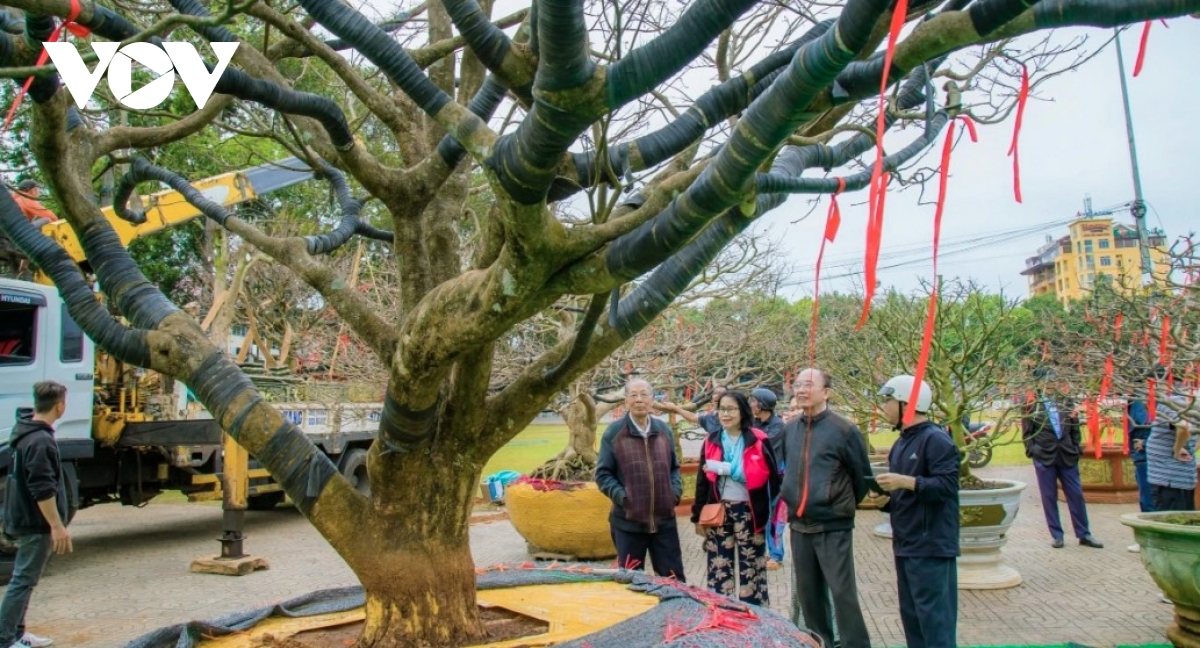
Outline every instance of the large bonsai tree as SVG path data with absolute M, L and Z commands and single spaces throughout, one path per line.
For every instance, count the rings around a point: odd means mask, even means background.
M 1200 424 L 1200 338 L 1200 257 L 1192 236 L 1179 238 L 1167 252 L 1169 271 L 1152 276 L 1125 280 L 1104 276 L 1083 299 L 1073 302 L 1068 309 L 1047 309 L 1040 316 L 1046 353 L 1041 364 L 1059 380 L 1069 384 L 1082 401 L 1093 442 L 1110 442 L 1100 434 L 1123 428 L 1125 399 L 1132 397 L 1147 402 L 1153 390 L 1155 410 L 1160 405 L 1195 426 Z
M 25 221 L 5 192 L 0 192 L 0 225 L 22 250 L 51 274 L 81 327 L 113 356 L 184 381 L 234 439 L 260 460 L 357 575 L 367 592 L 367 621 L 359 646 L 460 646 L 482 638 L 466 524 L 480 471 L 490 455 L 518 432 L 559 392 L 653 320 L 733 238 L 790 194 L 870 190 L 876 230 L 889 177 L 929 146 L 953 116 L 973 104 L 959 96 L 986 80 L 985 91 L 1000 92 L 993 73 L 1052 52 L 1013 39 L 1037 31 L 1072 25 L 1110 26 L 1200 12 L 1200 0 L 851 0 L 782 6 L 750 0 L 694 0 L 682 6 L 543 0 L 496 23 L 476 0 L 436 0 L 377 24 L 361 12 L 334 0 L 202 4 L 196 0 L 171 0 L 172 6 L 68 0 L 7 0 L 6 33 L 0 33 L 0 70 L 12 80 L 33 76 L 25 130 L 5 136 L 4 146 L 28 145 L 65 218 L 78 234 L 106 300 L 126 318 L 119 323 L 98 303 L 75 263 Z M 384 412 L 369 460 L 371 495 L 365 496 L 338 475 L 332 463 L 262 398 L 239 368 L 140 272 L 97 207 L 94 180 L 110 164 L 124 165 L 113 200 L 122 218 L 138 219 L 127 198 L 143 182 L 165 183 L 186 193 L 211 219 L 304 280 L 386 367 Z M 91 109 L 77 109 L 51 66 L 34 66 L 57 21 L 67 18 L 107 41 L 191 39 L 242 43 L 206 106 L 144 113 L 154 123 L 114 120 L 127 111 L 103 87 Z M 155 165 L 157 148 L 194 136 L 210 127 L 273 137 L 319 172 L 337 196 L 330 215 L 312 214 L 325 233 L 275 238 L 253 220 L 233 215 L 188 187 L 187 168 Z M 568 296 L 589 299 L 575 329 L 505 382 L 492 382 L 497 345 L 514 327 Z M 387 245 L 397 284 L 395 303 L 379 309 L 322 260 L 357 234 Z M 652 106 L 663 125 L 620 140 L 621 121 Z M 876 140 L 889 126 L 914 123 L 918 137 L 902 149 Z M 723 37 L 741 19 L 777 26 L 748 40 Z M 554 207 L 585 191 L 592 202 L 585 218 L 570 218 Z M 387 214 L 383 230 L 359 219 L 365 200 Z M 933 80 L 941 73 L 955 80 L 947 102 L 932 94 Z M 678 108 L 681 92 L 706 74 L 715 81 Z M 829 169 L 827 178 L 804 175 L 810 169 Z
M 1027 359 L 1037 351 L 1038 330 L 1031 312 L 1004 295 L 988 294 L 970 281 L 943 281 L 937 292 L 936 331 L 931 341 L 924 379 L 935 393 L 930 417 L 947 425 L 956 444 L 962 449 L 969 443 L 963 417 L 996 416 L 996 432 L 990 443 L 1010 443 L 1020 441 L 1019 427 L 1004 427 L 1018 415 L 1016 395 L 1023 395 L 1033 382 Z M 914 375 L 921 349 L 926 308 L 933 286 L 927 285 L 924 291 L 910 295 L 891 291 L 878 300 L 868 324 L 860 331 L 847 335 L 828 335 L 818 354 L 839 370 L 839 404 L 862 423 L 876 416 L 877 390 L 890 376 L 905 373 Z M 834 325 L 834 330 L 849 328 L 848 320 Z M 963 477 L 970 474 L 965 460 L 962 465 Z

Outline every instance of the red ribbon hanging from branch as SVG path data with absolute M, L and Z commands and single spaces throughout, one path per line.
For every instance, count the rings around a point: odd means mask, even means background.
M 1111 389 L 1113 379 L 1114 367 L 1114 358 L 1111 352 L 1106 356 L 1103 378 L 1101 382 L 1099 398 L 1102 401 L 1106 399 Z
M 826 244 L 831 243 L 835 240 L 841 222 L 840 211 L 837 200 L 838 195 L 845 189 L 845 180 L 838 177 L 838 187 L 832 196 L 827 215 L 826 223 L 817 258 L 814 285 L 814 296 L 810 327 L 810 351 L 809 356 L 810 366 L 816 366 L 815 356 L 816 352 L 816 336 L 818 321 L 820 290 L 820 276 Z
M 1115 319 L 1114 328 L 1114 340 L 1119 343 L 1121 336 L 1121 329 L 1123 321 L 1123 313 L 1119 311 Z
M 876 156 L 869 187 L 869 206 L 865 266 L 865 289 L 863 310 L 856 328 L 861 329 L 868 317 L 875 288 L 876 274 L 883 223 L 884 202 L 888 181 L 888 174 L 884 171 L 883 164 L 884 157 L 883 140 L 886 122 L 886 92 L 896 45 L 907 16 L 908 0 L 897 0 L 891 20 L 878 101 L 875 138 Z
M 938 275 L 938 259 L 941 226 L 947 190 L 949 170 L 953 146 L 956 120 L 951 120 L 948 125 L 943 147 L 939 180 L 939 191 L 935 210 L 932 252 L 933 280 L 922 342 L 916 370 L 914 384 L 904 412 L 903 423 L 909 425 L 915 415 L 920 388 L 927 366 L 935 326 L 939 288 Z M 973 122 L 964 116 L 963 120 L 973 142 L 977 142 L 977 135 Z
M 1150 33 L 1153 20 L 1147 20 L 1144 25 L 1140 40 L 1139 48 L 1132 76 L 1135 77 L 1139 76 L 1143 68 Z M 1169 28 L 1169 26 L 1165 19 L 1159 19 L 1163 26 Z
M 1089 398 L 1085 400 L 1085 409 L 1090 440 L 1093 446 L 1095 458 L 1099 460 L 1102 456 L 1101 430 L 1099 408 L 1097 399 Z
M 1029 92 L 1029 75 L 1027 67 L 1022 64 L 1022 76 L 1012 140 L 1008 154 L 1013 158 L 1014 192 L 1016 202 L 1023 203 L 1022 199 L 1020 179 L 1019 152 L 1019 136 Z
M 1157 417 L 1157 382 L 1155 378 L 1150 378 L 1148 381 L 1148 395 L 1147 406 L 1149 419 L 1153 422 Z
M 69 13 L 65 20 L 54 29 L 47 42 L 56 42 L 61 38 L 65 40 L 66 36 L 64 29 L 77 37 L 82 38 L 90 35 L 90 29 L 74 22 L 79 16 L 81 12 L 81 6 L 79 0 L 71 0 Z M 0 128 L 0 132 L 6 131 L 15 117 L 17 111 L 34 80 L 32 76 L 27 78 L 14 99 L 3 124 Z M 43 47 L 36 62 L 36 68 L 44 65 L 48 59 L 48 51 Z
M 1134 69 L 1132 75 L 1135 77 L 1139 76 L 1143 67 L 1147 46 L 1153 20 L 1147 20 L 1144 24 L 1143 30 L 1141 35 L 1139 48 L 1135 63 Z

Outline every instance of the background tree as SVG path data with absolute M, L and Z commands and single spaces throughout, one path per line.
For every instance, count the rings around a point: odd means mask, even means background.
M 1045 42 L 1017 37 L 1070 24 L 1110 26 L 1200 11 L 1200 0 L 913 0 L 895 20 L 889 0 L 820 1 L 779 8 L 782 41 L 736 42 L 720 36 L 743 20 L 764 19 L 754 0 L 700 0 L 661 8 L 658 29 L 642 29 L 660 7 L 637 3 L 586 4 L 583 0 L 537 0 L 528 10 L 492 23 L 489 2 L 442 0 L 376 23 L 354 8 L 332 0 L 204 5 L 197 0 L 172 0 L 172 6 L 65 0 L 5 0 L 24 13 L 24 36 L 0 33 L 0 74 L 18 80 L 33 74 L 26 128 L 3 141 L 27 143 L 65 218 L 78 234 L 106 297 L 129 323 L 110 318 L 70 259 L 26 223 L 6 194 L 0 191 L 0 226 L 53 278 L 85 332 L 119 359 L 184 381 L 231 436 L 264 464 L 360 579 L 368 596 L 362 646 L 465 645 L 482 639 L 466 525 L 483 463 L 564 388 L 655 320 L 732 239 L 790 194 L 870 190 L 872 206 L 880 205 L 890 177 L 912 182 L 905 170 L 967 104 L 958 95 L 979 86 L 979 72 L 1050 54 Z M 95 168 L 128 163 L 115 194 L 150 181 L 183 190 L 217 224 L 302 279 L 387 369 L 384 411 L 369 460 L 370 496 L 356 490 L 294 425 L 287 424 L 231 359 L 207 339 L 195 319 L 172 304 L 139 270 L 96 206 Z M 89 108 L 76 109 L 52 67 L 34 68 L 42 43 L 68 14 L 97 37 L 115 41 L 189 38 L 242 43 L 205 107 L 147 112 L 148 125 L 111 118 L 126 111 L 102 91 Z M 336 194 L 336 210 L 310 216 L 320 232 L 274 236 L 259 223 L 228 212 L 190 189 L 179 168 L 160 165 L 153 152 L 210 128 L 268 136 L 315 169 Z M 517 326 L 566 297 L 588 300 L 573 335 L 532 360 L 497 392 L 489 389 L 497 347 Z M 389 244 L 397 298 L 384 310 L 363 296 L 324 258 L 357 234 Z M 690 74 L 707 70 L 711 47 L 738 52 L 675 118 L 663 88 L 697 87 Z M 556 207 L 587 188 L 596 188 L 587 216 L 570 220 Z M 878 133 L 907 127 L 912 142 L 885 150 Z M 944 102 L 929 87 L 943 72 L 960 80 Z M 478 182 L 491 194 L 485 212 L 469 210 Z M 385 217 L 373 227 L 361 215 L 368 199 Z M 639 123 L 638 135 L 613 139 L 625 119 Z M 641 117 L 649 104 L 665 110 L 663 124 Z M 304 86 L 304 70 L 319 70 L 315 86 Z M 123 198 L 114 201 L 121 217 L 134 218 Z M 810 168 L 847 176 L 805 176 Z
M 783 338 L 775 336 L 784 317 L 767 318 L 765 311 L 785 303 L 772 296 L 790 269 L 781 259 L 777 245 L 760 235 L 745 235 L 726 248 L 669 308 L 619 349 L 572 383 L 559 409 L 570 432 L 567 446 L 561 453 L 533 471 L 535 477 L 571 480 L 591 480 L 598 457 L 596 450 L 597 427 L 603 417 L 623 404 L 623 384 L 634 377 L 646 379 L 669 400 L 702 396 L 703 382 L 733 376 L 734 382 L 754 376 L 761 377 L 768 366 L 773 374 L 784 364 L 763 363 L 768 350 L 778 347 Z M 564 316 L 552 343 L 573 335 L 573 319 Z M 526 340 L 517 347 L 523 355 L 544 353 L 534 341 Z
M 1170 272 L 1156 277 L 1153 286 L 1119 285 L 1102 281 L 1083 299 L 1071 304 L 1068 311 L 1045 324 L 1048 352 L 1043 363 L 1057 379 L 1070 384 L 1079 399 L 1089 407 L 1088 418 L 1097 422 L 1088 430 L 1096 443 L 1104 430 L 1122 428 L 1123 406 L 1130 395 L 1146 400 L 1151 390 L 1155 392 L 1155 403 L 1164 405 L 1195 425 L 1200 425 L 1200 407 L 1195 400 L 1200 391 L 1200 287 L 1197 281 L 1200 262 L 1191 236 L 1181 238 L 1170 248 Z M 1060 340 L 1061 352 L 1055 353 L 1053 340 Z
M 967 436 L 963 417 L 976 418 L 985 413 L 997 417 L 995 428 L 1002 433 L 1019 402 L 1015 397 L 1024 394 L 1033 379 L 1030 367 L 1024 360 L 1036 346 L 1037 334 L 1031 313 L 1012 299 L 986 293 L 972 282 L 944 281 L 938 292 L 936 319 L 924 378 L 935 394 L 930 417 L 948 426 L 957 446 L 965 447 Z M 873 308 L 871 318 L 863 329 L 851 334 L 852 320 L 825 326 L 842 334 L 827 336 L 817 355 L 834 368 L 843 386 L 838 388 L 839 406 L 849 410 L 859 422 L 873 419 L 879 386 L 894 374 L 914 374 L 920 353 L 930 288 L 927 283 L 925 293 L 907 295 L 892 291 L 883 296 Z M 1019 441 L 1019 430 L 1013 427 L 1006 437 L 993 435 L 992 444 Z M 968 475 L 968 466 L 963 462 L 963 474 Z

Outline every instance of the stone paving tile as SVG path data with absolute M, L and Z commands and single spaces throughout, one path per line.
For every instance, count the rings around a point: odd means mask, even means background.
M 274 603 L 314 590 L 356 583 L 353 574 L 295 509 L 247 513 L 247 551 L 268 559 L 272 569 L 237 578 L 189 573 L 190 559 L 216 554 L 222 514 L 216 505 L 152 504 L 142 509 L 105 505 L 82 511 L 72 526 L 76 553 L 54 558 L 35 593 L 28 617 L 31 630 L 54 637 L 64 648 L 112 648 L 157 627 Z M 1063 550 L 1051 549 L 1031 467 L 989 468 L 980 475 L 1019 479 L 1031 485 L 1022 496 L 1022 508 L 1005 552 L 1007 561 L 1020 570 L 1026 581 L 1018 589 L 960 593 L 959 645 L 1083 643 L 1092 647 L 1165 642 L 1164 630 L 1172 618 L 1172 607 L 1158 602 L 1157 589 L 1141 565 L 1139 556 L 1125 551 L 1133 536 L 1118 520 L 1120 515 L 1134 510 L 1134 505 L 1093 505 L 1088 508 L 1094 534 L 1107 544 L 1103 551 L 1079 547 L 1071 537 Z M 871 529 L 882 519 L 877 511 L 861 511 L 854 540 L 860 592 L 869 631 L 875 646 L 903 646 L 890 541 L 872 536 Z M 478 565 L 527 560 L 524 542 L 506 520 L 471 527 L 472 552 Z M 692 583 L 704 583 L 704 558 L 700 540 L 681 518 L 686 573 Z M 789 614 L 792 583 L 790 563 L 769 575 L 773 610 Z

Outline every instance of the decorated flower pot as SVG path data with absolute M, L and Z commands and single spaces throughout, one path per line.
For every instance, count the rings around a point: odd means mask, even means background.
M 1168 639 L 1177 647 L 1200 648 L 1200 512 L 1158 512 L 1154 513 L 1132 513 L 1121 516 L 1121 522 L 1133 529 L 1135 539 L 1141 548 L 1140 554 L 1143 565 L 1166 597 L 1171 600 L 1175 608 L 1175 621 L 1167 630 Z
M 506 491 L 506 503 L 510 519 L 514 527 L 529 545 L 530 553 L 538 557 L 584 560 L 595 560 L 611 558 L 617 556 L 608 521 L 611 502 L 594 483 L 522 479 L 510 485 Z
M 1021 584 L 1023 578 L 1016 569 L 1004 563 L 1001 549 L 1007 541 L 1006 534 L 1014 522 L 1019 510 L 1021 493 L 1026 487 L 1025 483 L 1011 480 L 991 479 L 987 483 L 999 485 L 999 488 L 960 490 L 960 542 L 961 554 L 958 560 L 958 577 L 959 589 L 980 590 L 1010 588 Z
M 1078 465 L 1084 498 L 1087 503 L 1137 503 L 1139 498 L 1134 468 L 1132 461 L 1121 444 L 1114 445 L 1104 444 L 1102 448 L 1101 456 L 1097 458 L 1092 447 L 1085 448 Z M 1060 488 L 1059 501 L 1067 501 Z

